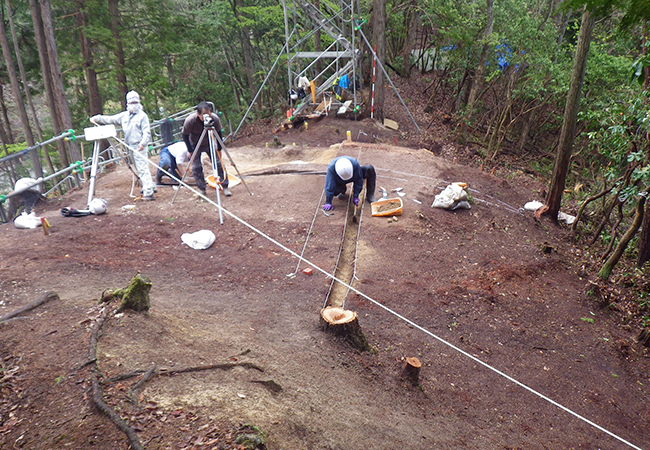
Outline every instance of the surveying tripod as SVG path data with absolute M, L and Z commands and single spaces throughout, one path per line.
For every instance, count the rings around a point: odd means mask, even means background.
M 207 135 L 209 145 L 210 157 L 213 175 L 216 186 L 216 197 L 219 210 L 219 214 L 220 224 L 224 223 L 221 209 L 220 186 L 224 184 L 227 188 L 228 182 L 228 176 L 226 168 L 221 157 L 221 151 L 225 152 L 240 178 L 250 195 L 253 195 L 249 189 L 226 148 L 221 138 L 215 129 L 214 124 L 209 115 L 204 115 L 204 128 L 193 151 L 188 165 L 188 169 L 192 168 L 194 161 L 196 157 L 200 158 L 200 147 Z M 188 171 L 185 171 L 180 184 L 183 185 Z M 177 190 L 171 202 L 172 205 L 178 193 Z M 219 169 L 223 173 L 219 177 Z M 218 151 L 218 145 L 222 147 Z

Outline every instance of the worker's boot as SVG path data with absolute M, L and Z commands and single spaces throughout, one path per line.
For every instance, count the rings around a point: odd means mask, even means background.
M 374 194 L 375 190 L 376 180 L 376 176 L 371 176 L 373 177 L 368 177 L 366 180 L 366 198 L 369 203 L 372 203 L 376 201 Z

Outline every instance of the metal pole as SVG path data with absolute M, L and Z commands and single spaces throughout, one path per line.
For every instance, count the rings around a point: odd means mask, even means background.
M 253 194 L 248 187 L 243 177 L 239 171 L 232 158 L 227 150 L 223 141 L 215 131 L 214 136 L 218 141 L 221 145 L 222 149 L 226 154 L 232 165 L 235 169 L 239 177 L 249 193 L 252 197 Z
M 50 143 L 63 139 L 66 139 L 71 136 L 75 136 L 73 130 L 69 130 L 59 135 L 49 139 L 43 142 L 34 144 L 34 145 L 23 150 L 19 152 L 13 153 L 7 156 L 0 158 L 0 163 L 4 162 L 4 161 L 13 159 L 28 153 L 32 150 L 35 150 Z
M 352 87 L 353 97 L 354 111 L 357 112 L 357 102 L 356 79 L 357 55 L 355 45 L 355 29 L 354 6 L 354 0 L 350 0 L 351 20 L 350 26 L 351 28 L 351 51 L 352 53 L 351 58 L 353 59 L 352 74 Z
M 390 78 L 381 61 L 379 61 L 375 52 L 366 37 L 362 30 L 359 29 L 359 33 L 363 38 L 373 55 L 382 71 L 391 85 L 395 93 L 399 99 L 402 105 L 407 112 L 412 121 L 416 127 L 419 133 L 422 134 L 422 132 L 415 120 L 411 114 L 408 108 L 404 102 L 397 89 Z
M 89 182 L 89 186 L 87 202 L 88 207 L 93 199 L 95 186 L 97 170 L 99 161 L 99 156 L 100 150 L 99 145 L 99 141 L 94 141 L 93 148 L 92 162 Z
M 291 64 L 290 54 L 289 47 L 289 42 L 290 38 L 288 24 L 287 9 L 286 0 L 282 0 L 283 9 L 284 13 L 285 41 L 285 45 L 287 57 L 287 67 L 288 75 L 289 93 L 293 87 Z
M 228 175 L 224 165 L 220 160 L 217 154 L 214 138 L 213 136 L 217 134 L 212 128 L 212 132 L 208 134 L 208 139 L 210 152 L 210 156 L 213 174 L 213 179 L 215 183 L 216 197 L 218 206 L 219 220 L 220 224 L 223 224 L 223 218 L 221 201 L 220 194 L 220 188 L 218 174 L 217 164 L 221 163 L 222 170 L 224 175 L 224 180 L 227 180 Z

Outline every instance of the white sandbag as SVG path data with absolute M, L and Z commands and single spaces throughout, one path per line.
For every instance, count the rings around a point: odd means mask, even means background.
M 25 177 L 16 181 L 14 189 L 14 192 L 20 192 L 28 190 L 41 193 L 41 187 L 39 182 L 42 182 L 42 178 L 36 179 Z
M 183 243 L 194 249 L 200 250 L 209 248 L 215 241 L 216 237 L 212 231 L 208 230 L 202 230 L 192 233 L 186 233 L 182 234 L 181 239 Z
M 450 210 L 463 209 L 471 209 L 471 207 L 468 201 L 466 200 L 460 200 L 454 204 L 449 208 Z
M 576 217 L 562 212 L 558 212 L 558 221 L 566 223 L 568 225 L 572 225 L 575 221 Z
M 16 217 L 14 224 L 16 228 L 21 229 L 34 229 L 42 225 L 42 221 L 40 217 L 35 216 L 34 211 L 29 214 L 23 211 L 20 216 Z
M 531 202 L 527 202 L 524 206 L 524 209 L 527 211 L 535 211 L 543 206 L 544 206 L 544 204 L 538 201 L 529 201 Z
M 432 207 L 436 208 L 451 209 L 455 209 L 459 208 L 464 209 L 470 209 L 469 198 L 464 188 L 467 185 L 464 183 L 452 183 L 445 188 L 441 193 L 436 195 L 433 204 L 432 202 Z

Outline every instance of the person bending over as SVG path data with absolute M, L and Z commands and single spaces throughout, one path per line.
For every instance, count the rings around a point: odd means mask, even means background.
M 323 211 L 329 211 L 333 209 L 332 200 L 335 195 L 340 199 L 345 199 L 345 194 L 348 183 L 353 182 L 352 192 L 354 205 L 357 206 L 359 202 L 359 195 L 363 188 L 363 183 L 366 179 L 366 198 L 369 203 L 375 202 L 374 194 L 376 182 L 376 175 L 374 167 L 370 164 L 361 166 L 356 159 L 348 156 L 342 156 L 336 158 L 329 163 L 327 171 L 324 191 L 326 196 L 325 203 L 323 207 Z
M 187 145 L 183 142 L 177 142 L 162 149 L 160 154 L 159 167 L 155 180 L 157 185 L 162 184 L 162 177 L 166 175 L 161 169 L 162 169 L 171 174 L 171 177 L 175 184 L 180 182 L 184 175 L 186 170 L 185 165 L 189 162 L 190 154 L 187 150 Z

